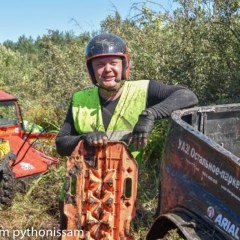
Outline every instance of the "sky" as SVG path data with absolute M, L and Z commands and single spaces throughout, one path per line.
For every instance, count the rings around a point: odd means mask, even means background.
M 123 19 L 130 16 L 134 16 L 134 11 L 130 9 L 134 3 L 146 2 L 152 8 L 159 6 L 155 4 L 151 4 L 151 1 L 143 0 L 139 1 L 129 0 L 2 0 L 0 4 L 0 44 L 7 40 L 17 42 L 20 36 L 31 37 L 35 40 L 38 36 L 42 37 L 44 35 L 48 34 L 48 30 L 57 30 L 64 33 L 71 31 L 77 36 L 86 31 L 92 32 L 100 29 L 100 22 L 110 15 L 114 16 L 115 10 L 116 8 Z M 169 6 L 170 0 L 153 0 L 152 2 Z

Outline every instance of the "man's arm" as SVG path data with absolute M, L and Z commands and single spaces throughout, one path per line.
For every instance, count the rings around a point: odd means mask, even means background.
M 89 146 L 100 147 L 104 145 L 107 145 L 108 139 L 108 138 L 105 132 L 99 131 L 90 132 L 79 135 L 74 126 L 73 116 L 72 111 L 72 107 L 70 104 L 66 118 L 56 138 L 56 147 L 58 154 L 62 155 L 63 156 L 70 156 L 73 151 L 79 142 L 81 140 L 85 139 Z
M 148 109 L 153 113 L 155 120 L 161 119 L 167 117 L 169 117 L 173 111 L 180 109 L 191 107 L 197 104 L 198 100 L 195 94 L 190 90 L 186 88 L 180 86 L 168 85 L 152 80 L 149 84 L 147 100 L 147 109 Z
M 193 92 L 186 88 L 181 87 L 172 85 L 166 85 L 156 81 L 150 81 L 147 96 L 147 104 L 146 108 L 139 116 L 138 122 L 136 124 L 133 130 L 133 133 L 130 139 L 129 144 L 132 142 L 134 143 L 134 149 L 140 149 L 147 145 L 147 139 L 148 135 L 151 131 L 154 125 L 154 121 L 167 117 L 169 117 L 174 110 L 180 109 L 193 106 L 199 102 L 196 96 Z
M 62 156 L 70 156 L 73 151 L 79 142 L 83 137 L 83 136 L 78 134 L 78 133 L 75 129 L 72 114 L 72 107 L 71 104 L 68 110 L 66 118 L 60 130 L 57 135 L 56 140 L 56 147 L 58 154 L 60 154 Z

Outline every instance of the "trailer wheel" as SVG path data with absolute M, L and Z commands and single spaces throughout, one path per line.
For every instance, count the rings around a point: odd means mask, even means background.
M 28 191 L 29 187 L 33 180 L 39 177 L 44 173 L 39 173 L 25 177 L 19 178 L 15 178 L 14 174 L 12 171 L 10 166 L 7 166 L 4 170 L 0 172 L 0 204 L 4 207 L 8 207 L 11 205 L 14 198 L 17 192 L 21 193 L 25 193 Z
M 0 173 L 0 204 L 7 206 L 11 205 L 12 202 L 15 195 L 15 180 L 13 172 L 11 171 L 11 167 L 7 165 Z

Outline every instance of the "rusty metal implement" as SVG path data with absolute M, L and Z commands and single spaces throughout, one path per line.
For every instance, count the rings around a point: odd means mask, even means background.
M 114 239 L 121 239 L 128 240 L 133 239 L 130 233 L 130 223 L 135 216 L 136 209 L 135 205 L 137 190 L 137 177 L 138 175 L 137 164 L 128 149 L 125 143 L 121 142 L 109 142 L 107 147 L 98 148 L 90 147 L 82 140 L 75 149 L 67 162 L 67 167 L 65 188 L 64 213 L 67 217 L 67 227 L 66 232 L 62 235 L 62 239 L 70 240 L 77 239 Z

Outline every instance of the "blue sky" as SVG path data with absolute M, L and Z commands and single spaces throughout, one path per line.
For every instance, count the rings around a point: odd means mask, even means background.
M 48 30 L 58 30 L 61 32 L 72 31 L 77 35 L 78 35 L 85 31 L 99 30 L 100 26 L 100 21 L 104 20 L 109 15 L 114 15 L 115 11 L 115 6 L 124 20 L 128 15 L 133 16 L 134 12 L 130 10 L 133 3 L 148 2 L 147 0 L 136 1 L 134 0 L 3 0 L 0 4 L 0 44 L 7 40 L 18 41 L 18 38 L 23 35 L 36 39 L 37 37 L 48 33 Z M 173 1 L 171 0 L 153 0 L 153 2 L 167 6 Z M 155 5 L 148 4 L 150 7 L 154 7 L 158 10 Z M 74 18 L 74 22 L 70 20 Z

